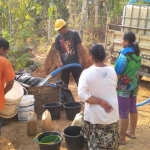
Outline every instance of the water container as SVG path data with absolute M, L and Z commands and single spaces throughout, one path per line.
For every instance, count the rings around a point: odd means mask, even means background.
M 60 115 L 62 104 L 63 103 L 57 102 L 52 102 L 48 104 L 44 104 L 43 106 L 46 110 L 47 108 L 50 113 L 53 121 L 54 120 L 59 120 L 60 119 Z
M 52 121 L 50 112 L 47 110 L 45 110 L 42 116 L 42 130 L 43 132 L 48 131 L 50 131 L 52 127 Z
M 84 136 L 80 134 L 80 132 L 82 128 L 83 127 L 77 126 L 70 126 L 68 127 L 63 130 L 63 134 L 64 134 L 67 147 L 68 150 L 82 150 L 84 146 Z
M 37 129 L 37 116 L 35 112 L 30 112 L 29 117 L 28 115 L 27 129 L 27 134 L 28 136 L 32 136 L 36 135 Z
M 14 84 L 12 88 L 5 96 L 5 103 L 4 110 L 3 108 L 0 112 L 0 116 L 4 118 L 9 118 L 14 117 L 17 113 L 19 105 L 20 102 L 24 94 L 24 90 L 22 86 L 19 83 L 15 82 L 14 83 Z
M 122 27 L 122 31 L 125 32 L 129 31 L 129 27 L 127 26 L 136 27 L 140 29 L 133 28 L 130 28 L 130 31 L 140 34 L 144 35 L 148 35 L 149 37 L 150 33 L 149 30 L 144 30 L 144 28 L 145 28 L 149 29 L 150 27 L 150 9 L 149 5 L 125 5 L 124 8 L 122 20 L 122 25 L 126 27 Z
M 65 109 L 66 114 L 66 118 L 69 120 L 74 120 L 75 117 L 77 113 L 79 113 L 81 110 L 82 104 L 79 102 L 68 102 L 63 105 Z
M 62 136 L 58 133 L 60 132 L 52 131 L 46 131 L 48 132 L 44 132 L 38 135 L 34 138 L 34 141 L 39 144 L 40 150 L 60 150 L 61 140 L 62 142 Z
M 35 98 L 34 100 L 34 95 L 27 95 L 23 96 L 23 97 L 19 105 L 18 112 L 18 120 L 21 122 L 26 122 L 28 119 L 28 117 L 31 111 L 32 113 L 34 110 L 34 104 Z

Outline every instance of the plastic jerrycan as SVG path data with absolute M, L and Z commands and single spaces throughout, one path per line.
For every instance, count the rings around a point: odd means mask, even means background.
M 36 135 L 37 129 L 37 116 L 35 112 L 30 112 L 30 113 L 28 117 L 27 126 L 27 134 L 28 136 L 32 136 Z
M 50 131 L 52 128 L 52 121 L 50 112 L 47 110 L 46 109 L 42 115 L 42 130 L 43 132 L 48 131 Z

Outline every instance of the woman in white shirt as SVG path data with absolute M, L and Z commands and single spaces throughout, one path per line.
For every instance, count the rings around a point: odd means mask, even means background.
M 92 60 L 93 64 L 92 66 L 82 72 L 82 73 L 79 80 L 78 91 L 78 95 L 81 101 L 85 102 L 84 119 L 84 126 L 82 130 L 83 135 L 88 138 L 88 146 L 89 150 L 116 150 L 118 149 L 119 133 L 118 121 L 119 117 L 118 108 L 118 103 L 116 90 L 117 82 L 117 76 L 114 69 L 112 67 L 108 66 L 104 63 L 105 57 L 105 51 L 103 46 L 98 44 L 94 44 L 89 51 L 90 55 L 90 60 Z

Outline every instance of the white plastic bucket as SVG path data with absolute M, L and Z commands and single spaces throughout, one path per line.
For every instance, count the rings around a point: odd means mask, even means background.
M 19 105 L 18 110 L 18 118 L 19 122 L 26 122 L 28 119 L 28 115 L 29 117 L 30 112 L 34 111 L 34 104 L 35 98 L 34 100 L 34 95 L 26 95 L 25 97 L 24 95 Z
M 24 90 L 22 86 L 19 83 L 15 82 L 14 83 L 14 84 L 12 88 L 5 96 L 5 103 L 4 110 L 3 108 L 0 112 L 0 116 L 4 118 L 9 118 L 14 117 L 17 113 L 19 104 L 24 94 Z

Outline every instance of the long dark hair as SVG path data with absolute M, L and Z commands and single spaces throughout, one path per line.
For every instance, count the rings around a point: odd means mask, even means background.
M 95 62 L 101 62 L 105 60 L 105 58 L 106 54 L 103 46 L 99 44 L 93 44 L 90 49 L 89 52 L 92 56 Z
M 123 38 L 126 42 L 127 40 L 129 44 L 134 47 L 135 53 L 138 57 L 140 54 L 140 49 L 137 42 L 136 43 L 136 38 L 134 33 L 132 32 L 127 32 L 125 33 L 124 34 Z

